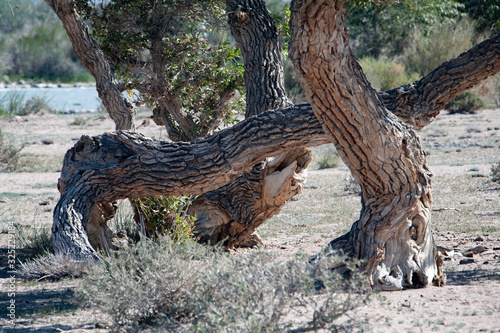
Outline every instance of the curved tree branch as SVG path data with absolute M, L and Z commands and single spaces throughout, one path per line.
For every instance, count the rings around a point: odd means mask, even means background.
M 297 106 L 289 109 L 266 113 L 245 120 L 206 139 L 193 143 L 168 143 L 151 139 L 137 133 L 127 132 L 108 133 L 95 137 L 83 136 L 65 155 L 63 170 L 58 185 L 61 197 L 54 211 L 54 220 L 52 229 L 55 248 L 57 252 L 69 252 L 76 256 L 93 257 L 95 253 L 86 236 L 86 226 L 94 205 L 104 202 L 113 202 L 119 199 L 163 195 L 181 195 L 205 193 L 234 181 L 241 173 L 250 171 L 253 165 L 268 157 L 274 156 L 291 149 L 301 148 L 329 143 L 329 139 L 317 122 L 312 121 L 314 116 L 305 106 Z
M 460 93 L 471 88 L 487 78 L 500 72 L 500 32 L 455 58 L 445 62 L 425 77 L 413 83 L 378 94 L 387 109 L 393 112 L 402 120 L 418 129 L 422 128 L 431 123 L 444 107 L 447 102 Z

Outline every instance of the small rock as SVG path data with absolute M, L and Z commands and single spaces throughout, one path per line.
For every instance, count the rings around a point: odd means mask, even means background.
M 473 248 L 469 249 L 465 251 L 464 250 L 464 255 L 469 256 L 468 254 L 476 254 L 484 252 L 488 249 L 483 246 L 480 245 Z
M 46 145 L 49 145 L 54 144 L 54 141 L 50 139 L 45 139 L 41 140 L 42 143 Z
M 475 260 L 471 258 L 472 259 L 464 259 L 460 260 L 459 264 L 463 265 L 464 264 L 470 264 L 475 263 Z
M 484 241 L 484 238 L 480 235 L 475 239 L 473 240 L 477 242 Z

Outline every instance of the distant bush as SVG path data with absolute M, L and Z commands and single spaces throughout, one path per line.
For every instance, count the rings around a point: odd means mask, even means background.
M 363 278 L 355 275 L 350 279 L 344 279 L 330 269 L 344 263 L 343 258 L 325 256 L 308 264 L 307 257 L 301 256 L 287 261 L 270 252 L 254 251 L 229 255 L 209 246 L 203 246 L 190 241 L 183 244 L 175 243 L 168 238 L 161 238 L 159 242 L 153 243 L 145 240 L 108 258 L 104 264 L 92 267 L 79 287 L 79 302 L 107 313 L 113 321 L 113 328 L 119 331 L 137 331 L 147 326 L 155 325 L 166 331 L 201 332 L 260 332 L 283 331 L 294 326 L 285 315 L 290 313 L 310 319 L 298 329 L 303 332 L 315 330 L 336 331 L 341 329 L 350 330 L 357 323 L 341 316 L 363 303 L 369 295 Z
M 407 74 L 403 65 L 389 60 L 380 59 L 376 59 L 372 57 L 365 57 L 360 60 L 364 72 L 370 82 L 375 90 L 384 91 L 398 87 L 409 83 L 415 81 L 419 78 L 418 74 L 414 73 L 410 75 Z
M 482 98 L 472 91 L 465 91 L 452 99 L 447 103 L 445 107 L 449 112 L 451 114 L 461 113 L 465 113 L 472 114 L 478 112 L 476 111 L 486 106 Z
M 463 19 L 456 24 L 448 22 L 436 22 L 432 27 L 428 35 L 424 35 L 421 30 L 415 30 L 410 43 L 406 48 L 403 55 L 402 60 L 405 67 L 409 72 L 416 72 L 421 76 L 425 76 L 440 65 L 440 64 L 457 56 L 471 48 L 471 47 L 482 38 L 476 36 L 474 25 L 470 20 Z
M 22 116 L 39 113 L 43 111 L 53 111 L 53 110 L 48 104 L 48 102 L 46 98 L 35 96 L 33 96 L 33 97 L 27 100 L 21 110 L 19 110 L 17 114 Z
M 322 169 L 333 168 L 337 167 L 340 159 L 336 150 L 333 144 L 329 145 L 327 145 L 325 149 L 320 150 L 318 153 L 319 156 L 317 161 L 318 169 Z
M 0 128 L 0 171 L 14 171 L 18 165 L 19 159 L 19 153 L 22 148 L 15 145 L 12 141 L 7 139 Z
M 29 80 L 61 82 L 92 81 L 93 77 L 74 54 L 71 43 L 62 24 L 49 6 L 43 1 L 28 1 L 12 9 L 4 3 L 0 8 L 0 34 L 0 76 L 9 76 L 9 80 Z
M 73 121 L 69 122 L 69 125 L 74 126 L 85 126 L 87 124 L 87 120 L 85 118 L 81 117 L 75 117 Z

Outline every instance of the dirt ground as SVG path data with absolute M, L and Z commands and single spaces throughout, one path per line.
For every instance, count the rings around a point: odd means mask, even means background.
M 480 111 L 477 115 L 447 115 L 445 111 L 429 126 L 420 132 L 424 146 L 429 153 L 428 163 L 433 173 L 433 230 L 438 244 L 446 250 L 445 267 L 448 282 L 444 288 L 431 287 L 393 292 L 375 293 L 369 303 L 355 311 L 352 316 L 362 321 L 362 331 L 374 332 L 500 332 L 500 184 L 489 181 L 491 165 L 500 161 L 500 109 Z M 57 182 L 65 151 L 71 147 L 81 135 L 96 135 L 113 130 L 114 126 L 107 116 L 95 114 L 67 115 L 44 114 L 12 119 L 0 118 L 0 127 L 5 139 L 22 148 L 16 172 L 0 173 L 0 279 L 2 291 L 0 298 L 0 332 L 91 332 L 106 332 L 107 320 L 105 314 L 81 308 L 71 300 L 79 279 L 58 282 L 28 281 L 12 278 L 8 250 L 20 237 L 11 228 L 14 222 L 27 232 L 36 232 L 51 225 L 52 211 L 58 199 Z M 315 254 L 331 240 L 346 232 L 359 214 L 359 196 L 349 191 L 348 170 L 341 163 L 337 168 L 309 171 L 308 183 L 303 193 L 288 204 L 283 211 L 260 228 L 259 232 L 267 249 L 281 252 L 285 257 L 297 252 Z M 154 126 L 140 129 L 148 136 L 162 137 L 162 128 Z M 15 327 L 10 323 L 11 304 L 15 304 Z M 315 157 L 326 153 L 321 147 L 314 150 Z M 139 125 L 148 114 L 138 114 Z

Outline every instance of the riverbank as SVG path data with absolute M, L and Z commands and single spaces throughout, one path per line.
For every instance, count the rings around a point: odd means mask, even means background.
M 0 82 L 0 108 L 12 110 L 14 104 L 19 106 L 24 105 L 31 100 L 42 100 L 50 109 L 63 114 L 86 113 L 93 113 L 98 112 L 101 108 L 101 101 L 98 97 L 94 82 L 76 83 L 72 84 L 54 83 L 27 83 L 22 81 L 11 83 Z

